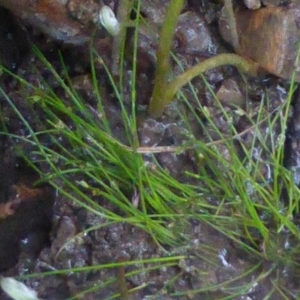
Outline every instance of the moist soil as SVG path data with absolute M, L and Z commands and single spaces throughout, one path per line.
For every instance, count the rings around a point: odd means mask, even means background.
M 91 226 L 105 223 L 105 219 L 77 205 L 46 183 L 37 184 L 40 177 L 35 168 L 40 162 L 34 161 L 34 150 L 20 139 L 0 135 L 0 268 L 2 276 L 11 277 L 64 269 L 101 265 L 116 262 L 155 258 L 165 256 L 164 250 L 158 246 L 147 232 L 126 223 L 118 223 L 104 226 L 84 234 L 79 234 Z M 296 295 L 300 287 L 297 275 L 299 271 L 282 266 L 274 273 L 259 282 L 251 282 L 260 272 L 272 269 L 267 260 L 249 275 L 244 272 L 257 265 L 257 261 L 243 252 L 228 238 L 206 224 L 191 220 L 183 232 L 186 240 L 176 247 L 165 246 L 171 254 L 186 256 L 179 264 L 133 275 L 124 279 L 124 274 L 142 268 L 138 265 L 107 269 L 30 278 L 23 281 L 38 293 L 40 299 L 108 299 L 117 293 L 121 293 L 120 299 L 125 299 L 124 285 L 129 289 L 136 289 L 128 299 L 226 299 L 263 299 L 274 287 L 273 282 L 277 280 Z M 51 73 L 32 51 L 32 44 L 36 45 L 59 74 L 63 74 L 62 57 L 73 86 L 88 106 L 97 109 L 91 79 L 89 48 L 86 44 L 80 45 L 69 45 L 54 41 L 28 24 L 24 24 L 4 9 L 0 9 L 0 58 L 6 68 L 35 86 L 42 86 L 44 81 L 60 96 L 68 102 L 68 98 Z M 221 7 L 219 1 L 188 1 L 179 21 L 174 40 L 173 51 L 185 69 L 218 53 L 232 52 L 232 48 L 221 39 L 217 25 Z M 207 72 L 205 77 L 229 113 L 232 109 L 232 103 L 253 112 L 258 110 L 261 100 L 268 96 L 270 100 L 265 112 L 270 114 L 287 98 L 289 83 L 269 74 L 262 75 L 258 78 L 247 78 L 247 88 L 241 75 L 233 67 L 224 67 Z M 139 106 L 146 107 L 151 96 L 158 31 L 168 1 L 142 1 L 142 15 L 154 27 L 152 32 L 141 27 L 139 34 L 137 88 Z M 155 119 L 143 116 L 139 118 L 139 137 L 141 147 L 180 145 L 185 141 L 178 115 L 172 104 L 166 111 L 163 117 Z M 41 109 L 24 99 L 30 95 L 34 95 L 34 91 L 14 77 L 4 73 L 0 78 L 2 89 L 32 128 L 39 131 L 46 118 Z M 122 141 L 124 133 L 119 103 L 114 99 L 112 87 L 104 69 L 100 66 L 96 70 L 102 89 L 104 105 L 115 137 Z M 184 171 L 193 171 L 195 162 L 192 154 L 159 153 L 156 158 L 160 165 L 179 181 L 187 180 Z M 24 137 L 29 134 L 28 129 L 17 115 L 2 93 L 0 97 L 2 130 L 16 136 Z M 227 132 L 229 128 L 213 98 L 200 78 L 195 78 L 193 83 L 203 105 L 209 109 L 211 117 L 221 132 Z M 291 150 L 293 142 L 297 139 L 297 119 L 291 112 L 290 129 L 287 138 L 288 167 L 294 167 L 300 157 Z M 111 41 L 102 31 L 96 34 L 94 45 L 106 63 L 110 65 Z M 222 290 L 222 283 L 241 276 L 232 285 L 232 290 L 248 283 L 250 284 L 241 297 L 231 297 Z M 124 64 L 125 74 L 124 102 L 129 106 L 130 96 L 129 87 L 131 62 L 129 54 Z M 206 138 L 191 114 L 190 127 L 196 137 L 200 139 Z M 241 132 L 250 126 L 247 120 L 241 116 L 235 119 L 236 131 Z M 243 143 L 251 148 L 254 133 L 250 131 L 243 138 Z M 215 292 L 201 293 L 201 287 L 216 284 Z M 132 36 L 129 31 L 126 52 L 133 53 Z M 202 254 L 199 245 L 205 245 L 216 252 Z M 111 203 L 95 198 L 107 209 L 116 209 Z M 274 291 L 271 299 L 286 299 L 278 292 Z M 264 158 L 264 149 L 259 145 L 255 145 L 257 152 Z M 95 7 L 95 1 L 85 0 L 86 7 Z M 20 153 L 26 153 L 32 158 L 33 166 Z M 213 137 L 218 138 L 215 128 L 207 128 Z M 183 72 L 174 61 L 174 74 Z M 267 125 L 262 123 L 260 130 L 264 133 L 268 131 Z M 266 174 L 269 166 L 263 164 L 262 173 Z M 70 7 L 76 7 L 78 1 L 69 1 Z M 75 298 L 76 294 L 89 290 L 85 295 Z M 9 299 L 1 290 L 0 299 Z M 274 126 L 274 137 L 280 135 Z M 51 147 L 46 137 L 42 142 Z M 187 98 L 191 92 L 184 88 Z M 296 111 L 300 106 L 295 104 Z M 196 107 L 198 103 L 190 103 Z M 227 155 L 225 147 L 223 153 Z

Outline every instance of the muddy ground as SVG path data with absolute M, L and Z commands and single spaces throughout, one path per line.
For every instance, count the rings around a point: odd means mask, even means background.
M 0 219 L 0 270 L 2 276 L 16 276 L 55 270 L 96 265 L 117 261 L 156 258 L 164 255 L 163 250 L 158 247 L 146 232 L 126 224 L 113 224 L 74 238 L 79 233 L 92 225 L 105 223 L 104 219 L 89 212 L 70 201 L 46 184 L 32 186 L 39 176 L 18 154 L 21 150 L 27 152 L 32 150 L 17 139 L 0 136 Z M 278 279 L 274 274 L 257 283 L 250 281 L 262 271 L 271 269 L 267 261 L 257 269 L 234 283 L 233 290 L 240 284 L 250 283 L 243 296 L 236 298 L 224 293 L 220 284 L 243 274 L 257 262 L 246 256 L 227 238 L 207 225 L 191 220 L 190 225 L 186 230 L 187 243 L 170 250 L 174 254 L 189 257 L 178 265 L 130 276 L 126 282 L 128 289 L 147 285 L 130 294 L 130 299 L 223 299 L 263 299 L 273 287 L 273 281 Z M 88 105 L 95 106 L 90 78 L 90 64 L 87 44 L 78 45 L 66 44 L 61 41 L 55 41 L 35 27 L 16 18 L 4 9 L 0 9 L 0 54 L 3 65 L 37 87 L 43 78 L 61 97 L 66 97 L 49 71 L 35 56 L 31 49 L 32 43 L 38 47 L 59 73 L 63 72 L 58 53 L 60 51 L 75 87 Z M 217 23 L 222 4 L 217 1 L 191 1 L 187 2 L 178 24 L 173 49 L 185 68 L 216 54 L 234 51 L 220 36 Z M 289 83 L 272 75 L 265 74 L 258 78 L 249 78 L 247 91 L 243 80 L 235 68 L 225 67 L 208 72 L 205 76 L 226 107 L 233 98 L 237 105 L 245 107 L 246 92 L 250 109 L 254 111 L 258 109 L 261 99 L 268 95 L 271 104 L 265 110 L 270 113 L 287 98 Z M 84 290 L 92 289 L 80 299 L 107 299 L 121 290 L 119 273 L 125 270 L 113 269 L 27 279 L 26 284 L 36 290 L 41 299 L 70 299 Z M 142 14 L 155 30 L 151 34 L 141 27 L 139 47 L 137 84 L 139 105 L 146 106 L 149 102 L 155 65 L 155 51 L 157 43 L 157 29 L 162 20 L 168 1 L 142 1 Z M 176 113 L 171 106 L 161 119 L 143 118 L 139 125 L 140 146 L 167 145 L 180 145 L 184 139 Z M 32 127 L 38 130 L 40 125 L 36 117 L 44 118 L 42 111 L 24 100 L 24 94 L 31 94 L 18 80 L 4 73 L 0 78 L 1 87 Z M 2 94 L 0 101 L 1 109 L 0 114 L 2 130 L 18 136 L 26 136 L 29 132 Z M 159 163 L 176 178 L 182 180 L 183 170 L 193 170 L 194 159 L 188 155 L 179 155 L 164 153 L 157 156 Z M 124 132 L 118 127 L 121 121 L 119 104 L 113 99 L 111 88 L 104 70 L 100 68 L 96 71 L 104 88 L 106 110 L 111 119 L 116 137 Z M 217 126 L 225 133 L 226 125 L 212 97 L 200 79 L 194 79 L 194 84 L 203 104 L 209 108 Z M 280 278 L 280 284 L 299 296 L 300 285 L 296 278 L 299 271 L 282 267 L 278 270 L 284 274 Z M 110 61 L 111 40 L 104 31 L 99 29 L 95 38 L 95 46 L 108 65 Z M 84 18 L 98 8 L 98 2 L 86 0 L 86 6 L 92 9 L 76 14 L 77 1 L 68 1 L 74 15 L 83 24 L 90 24 L 90 18 Z M 218 286 L 214 292 L 173 296 L 177 293 L 200 289 L 209 283 Z M 243 131 L 249 124 L 241 117 L 235 121 L 238 132 Z M 214 248 L 215 252 L 205 254 L 205 260 L 199 251 L 199 244 L 206 244 L 209 249 Z M 198 132 L 197 122 L 190 116 L 191 127 L 197 137 L 203 138 L 203 134 Z M 274 291 L 271 299 L 288 299 Z M 110 203 L 95 199 L 109 209 L 115 209 Z M 251 145 L 252 136 L 250 131 L 244 142 Z M 132 44 L 129 37 L 127 51 L 132 53 Z M 126 268 L 126 272 L 137 270 L 137 265 Z M 130 70 L 130 59 L 125 63 L 125 70 Z M 174 73 L 181 73 L 180 69 L 174 64 Z M 112 280 L 111 284 L 101 286 L 106 280 Z M 0 299 L 9 299 L 1 291 Z M 125 99 L 130 99 L 130 95 L 125 95 Z M 291 156 L 296 162 L 298 157 Z M 176 278 L 174 282 L 169 282 L 172 278 Z M 267 130 L 262 124 L 262 131 Z M 130 79 L 130 71 L 126 76 Z M 65 242 L 71 240 L 66 247 Z

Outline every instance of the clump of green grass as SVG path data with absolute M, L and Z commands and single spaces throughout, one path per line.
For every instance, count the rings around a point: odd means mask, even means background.
M 285 103 L 270 115 L 265 115 L 265 109 L 268 105 L 268 98 L 262 101 L 257 114 L 249 118 L 250 127 L 255 133 L 252 145 L 246 147 L 242 144 L 244 156 L 237 154 L 236 143 L 244 133 L 238 133 L 232 123 L 231 134 L 226 135 L 213 123 L 208 110 L 197 97 L 198 109 L 208 122 L 205 126 L 203 121 L 187 99 L 182 96 L 188 112 L 184 113 L 179 109 L 183 127 L 189 131 L 189 139 L 182 147 L 178 147 L 176 151 L 183 151 L 192 148 L 198 158 L 198 172 L 186 174 L 195 180 L 197 184 L 183 183 L 170 176 L 156 161 L 154 153 L 151 168 L 144 160 L 144 151 L 151 155 L 151 150 L 140 148 L 138 142 L 136 122 L 131 110 L 122 103 L 122 94 L 115 88 L 122 111 L 124 131 L 127 143 L 115 138 L 103 106 L 96 76 L 93 71 L 94 90 L 98 98 L 98 118 L 76 93 L 68 79 L 61 77 L 38 51 L 38 56 L 53 74 L 68 96 L 69 101 L 61 100 L 49 86 L 42 91 L 37 87 L 34 103 L 42 108 L 48 120 L 44 130 L 36 133 L 10 100 L 6 98 L 25 125 L 29 134 L 26 138 L 16 137 L 32 145 L 34 151 L 35 163 L 46 164 L 49 170 L 46 174 L 39 170 L 43 181 L 47 181 L 62 194 L 78 205 L 107 220 L 107 225 L 120 222 L 125 222 L 148 232 L 161 248 L 167 245 L 175 249 L 187 243 L 188 236 L 184 232 L 191 219 L 209 226 L 220 232 L 244 251 L 251 254 L 258 261 L 249 272 L 244 274 L 245 278 L 257 269 L 264 260 L 270 260 L 274 262 L 273 268 L 287 261 L 292 264 L 295 253 L 289 250 L 283 254 L 282 236 L 288 232 L 292 238 L 298 240 L 298 229 L 293 220 L 293 213 L 298 210 L 300 193 L 293 183 L 291 172 L 285 169 L 282 164 L 284 143 L 284 135 L 292 92 Z M 218 133 L 221 139 L 204 142 L 195 138 L 189 126 L 188 114 L 194 115 L 204 133 L 208 125 Z M 254 160 L 254 152 L 258 144 L 267 153 L 268 161 Z M 211 292 L 219 287 L 208 284 L 205 288 L 180 293 L 198 294 Z M 216 104 L 230 125 L 232 118 L 216 97 Z M 270 178 L 264 178 L 260 172 L 262 162 L 269 166 L 271 174 Z M 280 199 L 284 188 L 290 196 L 289 204 L 285 207 Z M 259 126 L 264 123 L 271 129 L 268 137 L 262 136 Z M 116 211 L 107 209 L 96 200 L 103 199 L 114 205 Z M 242 295 L 249 288 L 249 284 L 241 287 L 230 295 Z M 39 140 L 43 136 L 50 138 L 52 146 L 45 146 Z M 185 258 L 172 254 L 172 267 Z M 213 250 L 202 244 L 204 258 Z M 274 126 L 279 126 L 282 134 L 278 136 L 273 135 Z M 81 272 L 92 271 L 92 267 L 84 267 L 74 271 Z M 257 280 L 263 280 L 271 270 L 262 272 Z M 230 159 L 224 158 L 221 146 L 227 149 Z M 229 281 L 228 293 L 232 288 L 235 281 Z M 51 275 L 68 271 L 63 270 L 45 274 Z M 81 295 L 94 291 L 96 287 L 91 290 L 83 291 Z M 167 255 L 165 262 L 163 256 L 161 266 L 167 264 Z M 109 281 L 104 285 L 97 288 L 104 288 L 113 281 Z M 113 262 L 112 266 L 117 268 L 120 264 Z M 137 196 L 138 206 L 132 199 Z M 28 97 L 28 102 L 32 101 L 32 97 Z M 101 59 L 97 55 L 96 62 Z M 104 265 L 103 269 L 111 266 Z M 133 275 L 129 272 L 126 277 Z M 211 201 L 212 197 L 218 201 Z M 66 144 L 59 142 L 65 140 Z
M 207 284 L 198 289 L 180 292 L 172 292 L 171 296 L 190 295 L 205 295 L 220 290 L 227 295 L 214 299 L 228 299 L 246 294 L 255 282 L 259 282 L 280 270 L 281 265 L 298 266 L 296 257 L 299 253 L 299 231 L 293 220 L 293 213 L 298 212 L 300 193 L 293 181 L 291 172 L 283 167 L 284 136 L 294 87 L 292 83 L 288 99 L 271 113 L 265 114 L 270 103 L 266 96 L 256 113 L 252 114 L 239 108 L 229 110 L 224 108 L 203 76 L 203 81 L 214 97 L 216 106 L 229 125 L 229 131 L 225 134 L 215 125 L 207 107 L 203 106 L 195 92 L 193 101 L 196 107 L 180 92 L 180 100 L 187 109 L 178 111 L 182 128 L 188 132 L 185 143 L 179 147 L 146 149 L 139 147 L 136 106 L 136 91 L 135 84 L 137 55 L 135 50 L 133 62 L 133 79 L 131 83 L 131 103 L 129 107 L 124 104 L 121 84 L 116 84 L 108 67 L 103 64 L 101 56 L 92 49 L 91 54 L 92 79 L 97 103 L 97 107 L 90 107 L 78 96 L 66 71 L 62 77 L 36 48 L 35 49 L 37 56 L 51 72 L 68 98 L 62 100 L 46 82 L 42 82 L 44 90 L 30 85 L 31 95 L 27 99 L 29 106 L 32 101 L 42 109 L 47 119 L 43 129 L 35 131 L 11 100 L 0 90 L 25 126 L 29 135 L 25 137 L 12 136 L 30 145 L 34 152 L 27 158 L 34 168 L 43 163 L 45 172 L 39 169 L 42 180 L 48 182 L 63 195 L 78 205 L 105 219 L 107 223 L 89 228 L 86 232 L 120 222 L 139 228 L 149 233 L 165 255 L 158 259 L 122 262 L 71 269 L 74 273 L 100 270 L 106 268 L 116 268 L 139 264 L 151 264 L 141 269 L 123 274 L 127 278 L 139 272 L 145 272 L 163 267 L 178 267 L 183 270 L 182 263 L 187 257 L 175 254 L 183 247 L 189 252 L 192 247 L 187 230 L 192 219 L 222 234 L 246 255 L 250 255 L 255 262 L 247 271 L 221 284 Z M 156 161 L 156 150 L 180 152 L 193 150 L 198 171 L 184 174 L 194 180 L 185 184 L 174 178 Z M 109 117 L 106 113 L 94 65 L 100 61 L 107 72 L 122 114 L 124 136 L 121 140 L 115 137 Z M 248 118 L 249 126 L 247 130 L 254 132 L 252 144 L 246 146 L 241 141 L 244 133 L 237 132 L 231 113 L 242 113 Z M 211 245 L 198 245 L 197 254 L 209 265 L 217 265 L 217 252 Z M 190 116 L 194 117 L 201 131 L 205 133 L 206 140 L 197 140 L 189 123 Z M 101 285 L 93 287 L 72 298 L 77 299 L 113 283 L 116 279 L 110 279 Z M 298 246 L 286 249 L 282 241 L 288 236 Z M 280 279 L 274 281 L 274 290 L 280 290 L 287 298 L 289 293 L 280 285 Z M 67 274 L 71 270 L 59 270 L 41 274 L 45 276 Z M 261 171 L 262 164 L 269 168 L 271 176 L 265 177 Z M 208 127 L 214 130 L 220 138 L 214 141 L 209 134 Z M 287 206 L 282 203 L 283 190 L 290 196 Z M 99 200 L 108 202 L 116 210 L 110 210 L 101 205 Z M 261 126 L 269 126 L 268 136 L 262 135 Z M 264 152 L 264 156 L 254 159 L 257 148 Z M 178 277 L 174 276 L 165 286 L 175 285 Z M 272 266 L 267 270 L 261 267 L 268 260 Z M 193 85 L 189 83 L 194 74 L 185 81 L 193 92 Z M 144 153 L 151 157 L 151 164 L 145 162 Z M 46 136 L 51 142 L 46 145 L 40 141 Z M 195 270 L 199 276 L 206 276 L 203 270 Z M 122 295 L 132 292 L 120 288 Z M 242 149 L 242 156 L 237 150 L 237 143 Z M 245 283 L 251 275 L 253 281 Z M 275 127 L 280 133 L 274 136 Z M 158 110 L 162 111 L 163 107 L 159 103 Z M 224 157 L 224 148 L 229 155 Z M 25 86 L 29 84 L 19 78 Z M 134 39 L 137 44 L 137 31 Z
M 28 135 L 23 137 L 8 135 L 29 145 L 32 150 L 28 155 L 18 148 L 19 155 L 24 155 L 27 160 L 41 175 L 41 181 L 50 183 L 58 192 L 77 205 L 106 220 L 105 224 L 91 228 L 86 232 L 117 223 L 127 223 L 148 232 L 165 253 L 165 258 L 158 258 L 148 261 L 144 260 L 124 262 L 114 262 L 96 267 L 72 268 L 72 272 L 87 272 L 110 268 L 124 268 L 128 265 L 135 265 L 147 264 L 150 266 L 124 274 L 125 278 L 144 272 L 177 265 L 179 260 L 185 257 L 181 255 L 170 255 L 163 247 L 177 244 L 180 230 L 180 226 L 184 226 L 183 213 L 178 213 L 185 205 L 189 197 L 195 198 L 198 192 L 187 185 L 181 185 L 158 166 L 153 167 L 144 162 L 142 150 L 136 148 L 137 136 L 137 131 L 135 118 L 122 103 L 122 95 L 116 91 L 122 110 L 124 136 L 128 144 L 124 144 L 115 138 L 107 116 L 103 107 L 97 79 L 93 76 L 95 92 L 98 98 L 98 112 L 97 116 L 75 92 L 67 78 L 63 78 L 55 71 L 51 65 L 36 49 L 38 56 L 53 74 L 66 93 L 69 101 L 59 98 L 46 82 L 41 82 L 45 90 L 32 86 L 20 78 L 18 79 L 31 91 L 27 99 L 29 105 L 37 105 L 43 109 L 47 123 L 43 130 L 36 132 L 26 120 L 11 100 L 0 90 L 24 124 Z M 71 299 L 78 299 L 86 294 L 116 282 L 111 279 L 102 284 L 85 291 Z M 67 273 L 71 270 L 59 270 L 59 271 L 44 273 L 43 276 Z M 108 201 L 116 210 L 108 210 L 99 202 Z M 37 167 L 40 165 L 47 166 L 48 172 L 44 172 Z M 48 141 L 48 146 L 44 145 L 41 141 L 46 136 Z M 172 230 L 172 224 L 176 223 L 178 227 L 176 231 Z M 32 98 L 32 90 L 36 94 Z M 40 273 L 32 276 L 41 276 Z M 30 159 L 34 156 L 34 162 Z M 96 62 L 101 58 L 97 57 Z

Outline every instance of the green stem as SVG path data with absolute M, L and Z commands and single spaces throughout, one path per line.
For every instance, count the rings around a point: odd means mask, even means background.
M 152 99 L 149 108 L 151 112 L 153 106 L 157 106 L 156 104 L 164 97 L 165 91 L 166 86 L 168 82 L 169 73 L 171 68 L 170 63 L 170 54 L 172 45 L 173 37 L 178 19 L 180 13 L 184 5 L 185 0 L 175 0 L 170 2 L 169 6 L 166 13 L 160 34 L 160 38 L 157 53 L 157 60 L 154 87 L 152 95 Z
M 133 5 L 133 0 L 121 0 L 123 1 L 119 1 L 119 5 L 117 13 L 117 18 L 120 24 L 120 31 L 118 35 L 114 37 L 113 41 L 112 54 L 112 72 L 113 76 L 118 76 L 120 73 L 120 58 L 122 51 L 122 49 L 124 46 L 126 38 L 127 27 L 129 20 L 130 13 Z
M 202 73 L 217 67 L 227 65 L 232 65 L 238 68 L 241 72 L 250 74 L 256 77 L 258 65 L 253 62 L 235 54 L 221 54 L 208 59 L 189 69 L 172 81 L 173 82 L 168 83 L 169 73 L 171 68 L 170 63 L 170 53 L 172 45 L 173 37 L 178 19 L 181 11 L 184 5 L 184 0 L 177 0 L 175 1 L 171 1 L 167 10 L 160 35 L 160 39 L 157 54 L 157 64 L 153 91 L 151 100 L 148 111 L 152 117 L 159 117 L 165 108 L 173 99 L 178 91 L 195 77 Z M 238 37 L 234 13 L 232 4 L 232 0 L 224 0 L 225 7 L 230 23 L 231 34 L 233 35 L 234 46 L 238 52 L 239 49 Z
M 232 65 L 238 68 L 241 72 L 256 76 L 257 74 L 258 65 L 250 60 L 245 59 L 240 56 L 236 54 L 220 54 L 208 59 L 189 69 L 169 83 L 165 83 L 162 91 L 159 98 L 153 98 L 149 106 L 149 112 L 152 117 L 159 117 L 163 112 L 166 106 L 172 101 L 176 94 L 183 86 L 189 82 L 198 75 L 214 68 L 226 65 Z
M 232 41 L 232 45 L 237 53 L 241 53 L 240 48 L 239 39 L 237 30 L 237 26 L 233 7 L 232 0 L 224 0 L 224 4 L 225 12 L 228 23 L 229 28 Z

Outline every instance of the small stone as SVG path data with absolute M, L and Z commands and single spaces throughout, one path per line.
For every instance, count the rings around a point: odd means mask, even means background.
M 243 106 L 244 102 L 245 102 L 245 98 L 239 88 L 237 84 L 234 80 L 230 79 L 224 81 L 222 85 L 216 94 L 221 103 L 222 103 L 226 105 Z

